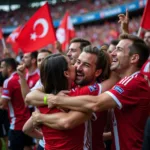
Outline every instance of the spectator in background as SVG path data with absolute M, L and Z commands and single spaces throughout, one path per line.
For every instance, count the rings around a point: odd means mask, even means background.
M 75 64 L 76 61 L 83 49 L 85 47 L 89 45 L 91 45 L 91 43 L 89 41 L 82 38 L 75 38 L 71 40 L 70 43 L 68 50 L 67 55 L 71 61 L 72 64 Z
M 2 140 L 3 140 L 5 144 L 6 150 L 8 150 L 8 137 L 9 123 L 8 114 L 7 110 L 4 109 L 0 109 L 0 150 L 2 149 Z M 2 75 L 1 68 L 0 71 L 0 95 L 1 97 L 3 82 L 4 82 L 6 78 L 5 79 Z
M 29 109 L 25 106 L 24 101 L 22 97 L 20 84 L 19 80 L 19 76 L 16 72 L 16 70 L 17 64 L 13 58 L 6 58 L 1 61 L 2 76 L 7 77 L 7 78 L 4 82 L 3 86 L 2 93 L 0 101 L 0 108 L 2 108 L 3 109 L 8 107 L 10 120 L 10 125 L 8 138 L 9 142 L 9 148 L 12 150 L 23 150 L 26 145 L 29 149 L 30 148 L 29 137 L 25 135 L 22 131 L 22 128 L 25 122 L 26 122 L 30 115 Z

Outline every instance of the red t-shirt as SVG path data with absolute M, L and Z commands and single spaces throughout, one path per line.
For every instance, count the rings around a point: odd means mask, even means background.
M 109 94 L 112 97 L 119 107 L 113 110 L 112 108 L 112 118 L 113 126 L 114 138 L 114 142 L 113 149 L 116 150 L 141 150 L 142 146 L 144 132 L 144 128 L 146 121 L 148 117 L 148 110 L 150 102 L 150 87 L 149 87 L 147 82 L 144 78 L 142 74 L 138 72 L 136 72 L 130 76 L 124 78 L 118 83 L 110 90 L 105 93 Z
M 90 131 L 91 130 L 87 129 L 90 123 L 91 123 L 91 127 L 92 127 L 91 133 L 86 134 L 87 137 L 89 134 L 89 138 L 93 137 L 89 140 L 92 141 L 92 149 L 95 150 L 104 150 L 103 136 L 104 128 L 106 124 L 107 120 L 107 111 L 101 111 L 103 112 L 99 112 L 93 113 L 92 117 L 90 121 L 91 122 L 87 121 L 85 123 L 85 133 Z M 72 92 L 72 96 L 87 95 L 91 95 L 95 96 L 101 94 L 101 90 L 102 90 L 101 84 L 95 83 L 95 84 L 88 86 L 81 87 L 77 87 L 74 92 L 73 94 Z
M 4 81 L 2 92 L 2 98 L 8 99 L 9 116 L 11 120 L 10 125 L 10 129 L 15 130 L 22 130 L 22 128 L 24 124 L 28 119 L 30 116 L 29 109 L 26 107 L 25 106 L 24 101 L 22 97 L 20 84 L 19 81 L 19 76 L 15 71 L 9 78 Z
M 50 128 L 47 127 L 43 125 L 42 128 L 42 130 L 46 144 L 45 146 L 46 150 L 56 149 L 60 149 L 67 150 L 74 149 L 78 150 L 82 149 L 88 150 L 90 146 L 90 145 L 92 141 L 93 150 L 104 150 L 104 146 L 102 137 L 107 118 L 107 111 L 103 111 L 105 112 L 97 113 L 93 113 L 93 116 L 91 120 L 87 121 L 83 124 L 82 124 L 71 130 L 69 130 L 61 131 Z M 90 86 L 81 87 L 77 87 L 74 89 L 72 89 L 69 95 L 70 96 L 89 95 L 97 95 L 101 93 L 101 88 L 100 84 L 94 84 Z M 56 113 L 60 112 L 62 110 L 55 109 L 57 108 L 51 110 L 46 107 L 39 107 L 40 112 L 45 114 Z M 92 136 L 92 140 L 91 138 Z
M 36 83 L 39 79 L 40 78 L 39 71 L 37 68 L 32 74 L 29 74 L 27 71 L 26 76 L 27 83 L 30 89 L 33 88 Z

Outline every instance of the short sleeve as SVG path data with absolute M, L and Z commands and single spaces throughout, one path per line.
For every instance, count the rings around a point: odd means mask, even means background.
M 12 94 L 13 86 L 12 82 L 9 80 L 5 80 L 3 86 L 2 91 L 2 93 L 1 97 L 7 99 L 11 99 Z
M 117 104 L 119 109 L 120 109 L 125 106 L 128 105 L 136 105 L 139 101 L 138 93 L 139 93 L 140 82 L 135 78 L 131 78 L 127 80 L 125 81 L 127 82 L 120 82 L 115 85 L 112 89 L 106 92 L 104 93 L 106 93 L 112 97 L 113 99 Z
M 88 95 L 94 95 L 92 96 L 97 95 L 99 95 L 101 92 L 101 85 L 96 83 L 96 84 L 91 85 L 82 87 L 78 87 L 74 89 L 72 89 L 70 94 L 68 95 L 73 96 Z

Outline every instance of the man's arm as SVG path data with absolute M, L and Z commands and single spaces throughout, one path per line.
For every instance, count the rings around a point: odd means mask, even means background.
M 102 93 L 112 88 L 120 79 L 120 78 L 117 73 L 116 73 L 113 71 L 112 71 L 110 76 L 109 79 L 106 80 L 101 83 L 102 89 L 101 93 Z
M 24 65 L 19 65 L 17 68 L 17 73 L 19 74 L 20 78 L 20 79 L 21 90 L 22 94 L 24 100 L 26 96 L 30 91 L 29 87 L 25 78 L 25 65 L 23 64 Z
M 42 92 L 42 88 L 40 89 L 34 90 L 28 93 L 25 99 L 25 103 L 28 105 L 39 106 L 44 106 L 45 105 L 43 99 L 46 94 Z
M 30 117 L 24 125 L 22 131 L 29 136 L 34 137 L 32 138 L 42 139 L 43 135 L 40 131 L 34 128 L 33 125 L 32 117 Z
M 7 109 L 8 103 L 9 100 L 4 98 L 0 98 L 0 109 Z
M 107 110 L 111 108 L 115 108 L 117 105 L 116 101 L 109 95 L 107 93 L 103 93 L 98 96 L 84 96 L 68 97 L 56 95 L 56 96 L 51 94 L 49 95 L 48 96 L 48 105 L 50 106 L 52 105 L 61 107 L 77 111 L 86 112 L 96 111 L 100 111 Z
M 69 111 L 71 112 L 66 113 L 68 112 L 62 112 L 51 114 L 42 114 L 38 112 L 34 112 L 32 115 L 32 117 L 34 124 L 39 124 L 39 123 L 58 130 L 66 130 L 71 129 L 83 123 L 91 117 L 91 113 L 85 113 L 74 111 Z

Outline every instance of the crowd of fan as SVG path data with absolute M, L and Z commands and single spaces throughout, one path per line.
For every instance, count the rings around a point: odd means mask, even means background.
M 95 0 L 92 2 L 91 2 L 88 0 L 79 0 L 81 1 L 69 2 L 53 5 L 51 7 L 51 14 L 53 19 L 59 19 L 63 17 L 64 12 L 66 12 L 66 10 L 69 10 L 71 14 L 71 16 L 81 15 L 89 12 L 94 11 L 100 10 L 104 8 L 108 8 L 113 6 L 117 4 L 118 5 L 123 4 L 121 3 L 129 2 L 129 0 L 122 1 L 120 0 L 112 1 L 114 0 L 104 0 L 98 1 L 100 0 Z M 32 8 L 20 7 L 22 8 L 13 11 L 7 12 L 0 10 L 0 22 L 1 26 L 5 27 L 8 26 L 17 26 L 20 24 L 24 24 L 34 13 L 38 8 Z
M 93 43 L 93 45 L 100 47 L 101 45 L 105 43 L 105 44 L 109 44 L 113 39 L 117 39 L 120 32 L 120 25 L 117 21 L 115 22 L 105 22 L 104 24 L 100 25 L 90 25 L 86 27 L 85 26 L 75 27 L 76 32 L 76 36 L 78 37 L 85 38 Z M 133 34 L 136 34 L 139 28 L 139 24 L 140 22 L 141 16 L 133 18 L 132 18 L 129 23 L 129 32 Z M 11 51 L 11 45 L 7 44 L 7 48 Z M 48 47 L 51 51 L 52 47 L 50 44 Z M 0 44 L 0 49 L 2 50 L 2 44 Z M 2 51 L 1 50 L 0 52 L 2 55 Z

